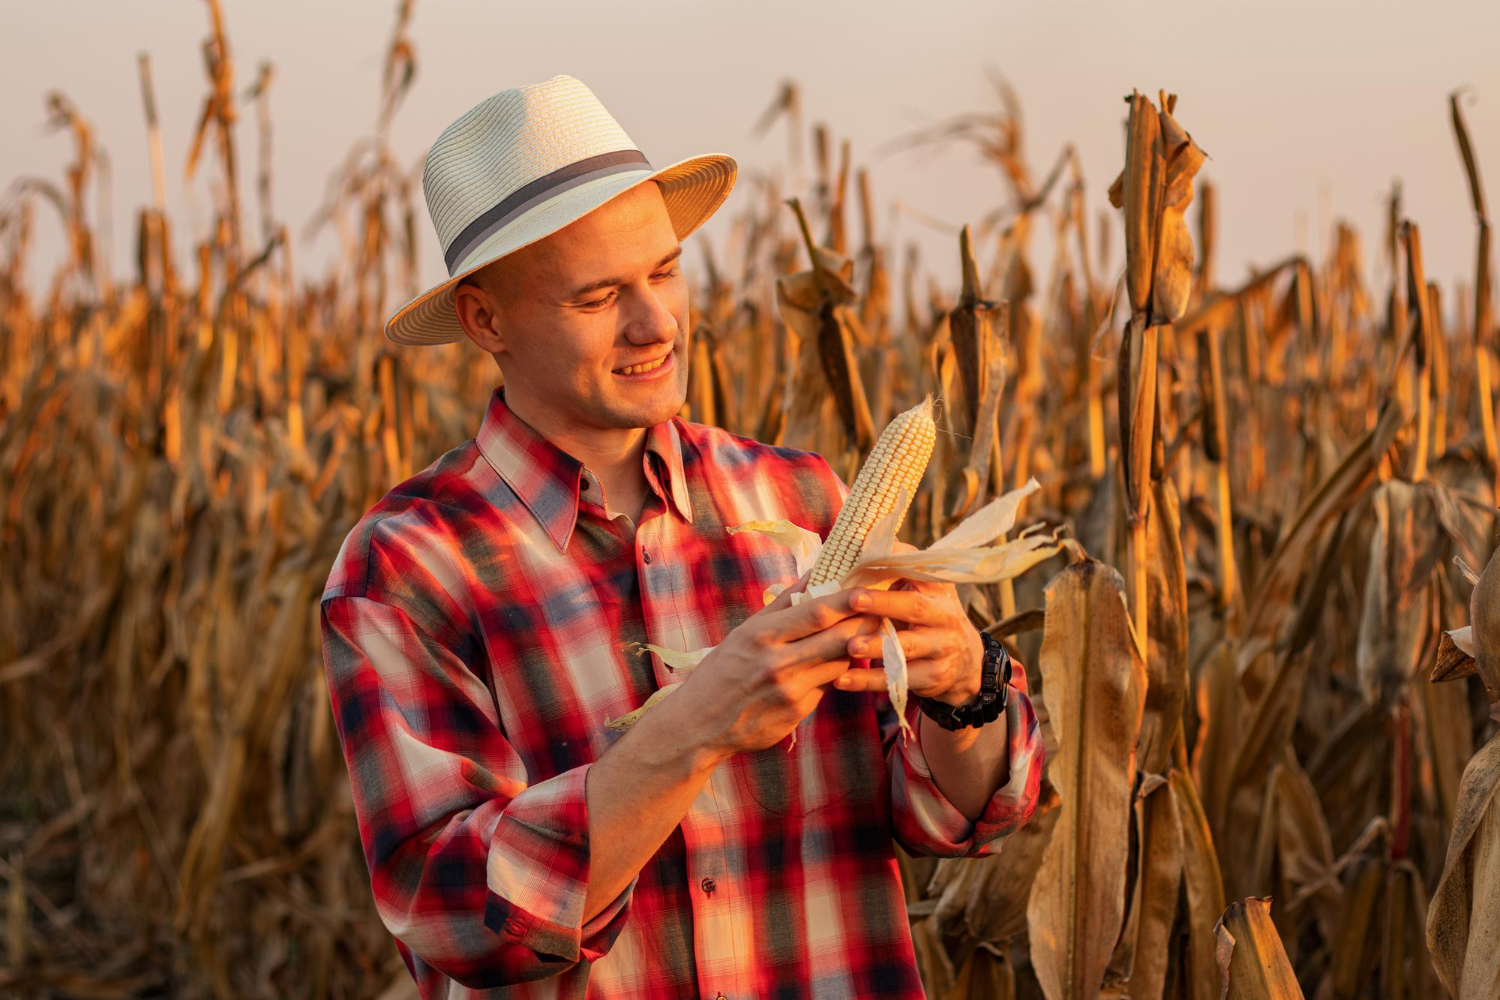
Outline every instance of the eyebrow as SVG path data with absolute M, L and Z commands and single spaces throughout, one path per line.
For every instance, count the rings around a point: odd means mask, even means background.
M 567 297 L 567 301 L 574 301 L 599 289 L 624 283 L 629 279 L 617 277 L 612 277 L 592 281 L 576 289 Z M 653 271 L 663 267 L 680 257 L 683 251 L 683 246 L 679 245 L 653 265 Z

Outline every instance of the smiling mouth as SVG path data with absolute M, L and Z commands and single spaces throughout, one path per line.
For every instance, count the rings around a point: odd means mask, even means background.
M 651 362 L 635 365 L 628 366 L 624 368 L 613 370 L 618 374 L 634 374 L 647 372 L 659 367 L 664 363 L 669 355 L 664 355 L 663 357 Z

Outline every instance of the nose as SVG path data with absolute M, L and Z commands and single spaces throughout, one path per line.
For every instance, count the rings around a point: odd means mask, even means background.
M 647 344 L 655 342 L 671 342 L 676 338 L 679 328 L 678 318 L 672 310 L 674 295 L 644 282 L 637 293 L 626 297 L 629 301 L 625 332 L 628 340 L 637 344 Z

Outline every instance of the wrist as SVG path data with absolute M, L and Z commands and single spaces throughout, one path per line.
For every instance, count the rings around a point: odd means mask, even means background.
M 933 699 L 955 707 L 978 705 L 982 688 L 982 671 L 984 656 L 984 639 L 980 632 L 971 626 L 969 632 L 967 649 L 968 655 L 968 670 L 962 683 L 955 685 Z
M 963 687 L 945 692 L 943 696 L 917 696 L 917 702 L 922 712 L 932 718 L 945 730 L 954 731 L 969 727 L 978 728 L 993 722 L 1005 712 L 1010 674 L 1010 660 L 999 641 L 985 633 L 978 633 L 984 651 L 981 658 L 979 692 L 972 700 L 959 698 L 965 693 Z
M 696 686 L 684 682 L 642 717 L 625 735 L 629 736 L 644 729 L 636 739 L 637 753 L 650 757 L 649 766 L 671 770 L 684 778 L 704 778 L 732 754 L 716 737 L 722 730 L 697 703 Z

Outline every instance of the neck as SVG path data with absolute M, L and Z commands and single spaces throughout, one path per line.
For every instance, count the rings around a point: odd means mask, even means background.
M 560 414 L 543 406 L 535 406 L 524 394 L 514 395 L 513 387 L 506 386 L 504 403 L 522 420 L 559 448 L 581 461 L 586 468 L 600 479 L 609 508 L 617 513 L 625 513 L 637 522 L 649 489 L 643 468 L 647 428 L 602 428 L 584 427 L 561 418 Z

